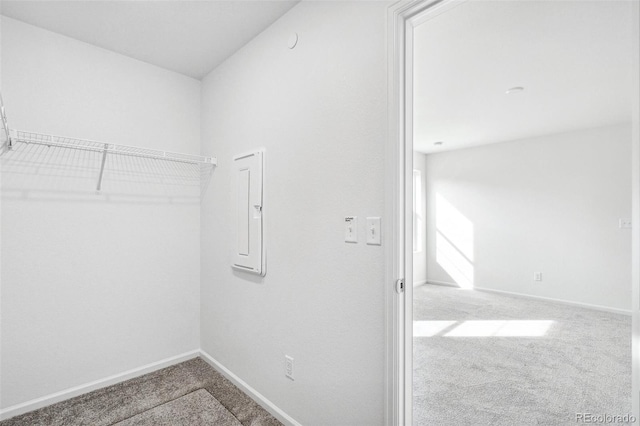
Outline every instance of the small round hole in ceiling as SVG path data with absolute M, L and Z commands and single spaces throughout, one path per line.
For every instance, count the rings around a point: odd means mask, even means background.
M 296 44 L 297 46 L 298 38 L 298 34 L 294 32 L 295 33 L 292 33 L 288 40 L 288 48 L 291 49 L 295 48 Z

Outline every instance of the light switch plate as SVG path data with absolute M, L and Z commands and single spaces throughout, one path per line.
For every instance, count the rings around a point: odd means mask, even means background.
M 345 242 L 357 243 L 357 230 L 358 226 L 357 221 L 357 216 L 349 216 L 345 218 Z
M 631 229 L 632 227 L 632 223 L 631 219 L 626 219 L 622 218 L 620 219 L 619 220 L 619 228 L 622 229 Z
M 366 222 L 366 243 L 370 245 L 381 245 L 381 217 L 367 217 Z

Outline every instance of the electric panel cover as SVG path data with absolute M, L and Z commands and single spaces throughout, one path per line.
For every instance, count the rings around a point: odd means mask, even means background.
M 233 175 L 234 194 L 235 198 L 232 205 L 235 221 L 235 234 L 232 266 L 236 269 L 264 276 L 266 271 L 263 238 L 263 169 L 264 151 L 256 151 L 251 153 L 235 157 L 234 162 Z

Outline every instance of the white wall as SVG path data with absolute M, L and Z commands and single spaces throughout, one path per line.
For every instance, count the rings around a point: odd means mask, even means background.
M 413 284 L 417 285 L 425 283 L 427 279 L 427 258 L 426 215 L 426 155 L 419 152 L 413 152 L 413 169 L 420 171 L 421 177 L 421 212 L 422 220 L 418 223 L 422 223 L 421 230 L 421 241 L 420 250 L 413 252 Z
M 631 217 L 631 125 L 618 125 L 436 154 L 427 156 L 428 229 L 428 278 L 433 281 L 469 284 L 471 280 L 473 286 L 627 310 L 631 310 L 631 229 L 618 229 L 618 219 Z M 533 282 L 534 271 L 543 272 L 543 282 Z
M 201 348 L 299 422 L 308 425 L 376 425 L 384 422 L 384 247 L 364 244 L 364 217 L 383 215 L 384 160 L 383 156 L 387 122 L 385 25 L 388 2 L 302 2 L 203 80 L 202 119 L 203 153 L 217 155 L 219 164 L 201 207 L 202 233 Z M 267 271 L 265 278 L 231 270 L 233 236 L 230 175 L 233 156 L 256 147 L 266 147 L 265 208 Z M 360 220 L 360 241 L 356 244 L 344 243 L 344 216 L 357 215 Z M 284 354 L 295 358 L 295 382 L 284 376 Z M 287 49 L 287 40 L 294 31 L 300 36 L 296 49 Z
M 7 407 L 199 348 L 199 187 L 176 190 L 175 179 L 160 184 L 156 175 L 171 172 L 152 162 L 109 159 L 108 163 L 127 170 L 106 176 L 103 195 L 95 194 L 96 172 L 90 154 L 24 150 L 22 155 L 3 159 L 2 240 L 2 407 Z M 200 140 L 200 82 L 195 80 L 12 20 L 2 17 L 2 90 L 12 128 L 171 150 L 198 153 Z M 59 167 L 51 168 L 38 164 L 46 156 Z M 146 179 L 142 188 L 136 183 Z

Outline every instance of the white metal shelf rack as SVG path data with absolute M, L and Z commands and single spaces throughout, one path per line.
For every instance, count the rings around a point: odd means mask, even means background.
M 73 138 L 11 129 L 8 125 L 3 103 L 0 96 L 0 111 L 3 129 L 2 140 L 5 152 L 17 149 L 18 144 L 28 144 L 95 152 L 102 154 L 97 186 L 97 190 L 101 191 L 106 160 L 108 155 L 115 155 L 137 157 L 173 162 L 191 164 L 211 168 L 217 165 L 216 157 L 209 157 L 198 155 L 173 152 L 140 147 Z

